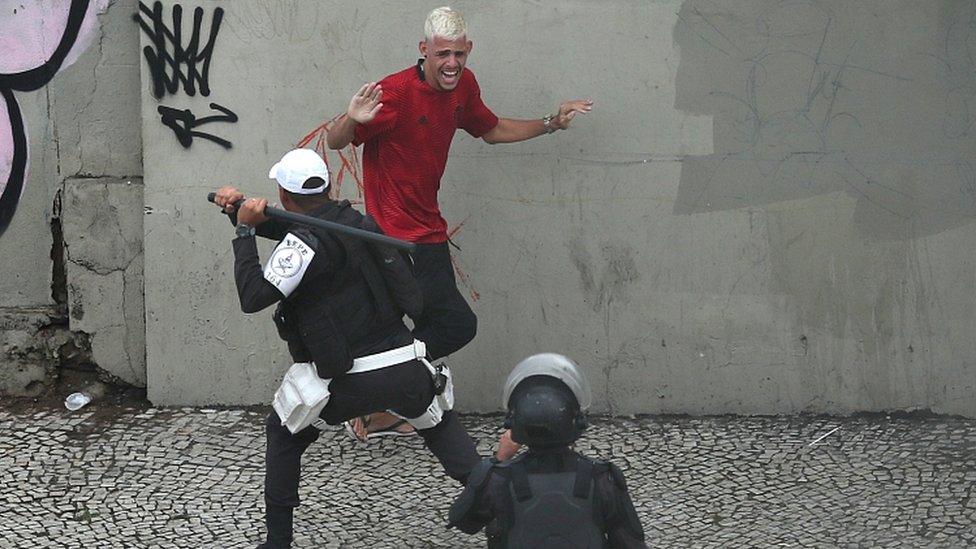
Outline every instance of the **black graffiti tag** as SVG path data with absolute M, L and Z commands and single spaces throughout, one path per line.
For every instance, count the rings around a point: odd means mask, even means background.
M 201 47 L 201 41 L 204 10 L 200 7 L 194 8 L 192 30 L 188 43 L 184 47 L 182 30 L 183 16 L 182 6 L 174 5 L 172 9 L 172 28 L 167 27 L 164 21 L 162 1 L 155 1 L 151 9 L 139 1 L 140 12 L 132 16 L 153 43 L 143 49 L 153 83 L 153 94 L 160 100 L 167 92 L 175 96 L 181 88 L 188 96 L 195 96 L 198 88 L 201 95 L 206 97 L 210 96 L 209 71 L 215 43 L 225 11 L 218 6 L 214 10 L 206 43 Z M 239 119 L 233 111 L 216 103 L 210 103 L 210 108 L 219 111 L 224 114 L 198 118 L 188 109 L 180 109 L 159 105 L 158 110 L 163 124 L 172 129 L 182 147 L 189 148 L 196 137 L 214 142 L 229 150 L 232 146 L 231 142 L 211 134 L 194 130 L 200 126 L 214 122 L 236 123 Z
M 182 110 L 164 106 L 159 106 L 157 110 L 161 115 L 161 120 L 163 124 L 172 129 L 181 145 L 185 148 L 189 148 L 192 143 L 194 136 L 217 143 L 226 149 L 233 147 L 231 142 L 210 134 L 194 130 L 194 128 L 213 122 L 223 122 L 236 123 L 238 119 L 237 115 L 229 109 L 215 103 L 210 103 L 210 107 L 225 114 L 208 116 L 199 119 L 188 109 Z
M 139 3 L 140 12 L 132 16 L 153 43 L 142 50 L 148 63 L 153 85 L 153 92 L 156 98 L 162 98 L 166 92 L 174 94 L 178 91 L 181 83 L 186 95 L 195 96 L 198 84 L 201 95 L 209 96 L 209 70 L 215 42 L 225 10 L 219 7 L 214 9 L 207 43 L 200 49 L 201 32 L 204 10 L 200 7 L 195 8 L 193 14 L 193 25 L 189 43 L 184 48 L 182 29 L 182 6 L 174 5 L 172 9 L 172 29 L 168 28 L 163 21 L 163 7 L 161 1 L 155 1 L 151 10 L 143 2 Z M 142 15 L 148 16 L 151 25 L 144 20 Z M 172 45 L 172 54 L 168 49 Z

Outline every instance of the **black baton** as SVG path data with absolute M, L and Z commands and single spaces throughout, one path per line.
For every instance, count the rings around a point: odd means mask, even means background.
M 305 215 L 295 213 L 284 210 L 266 206 L 263 214 L 270 218 L 311 226 L 352 237 L 387 245 L 413 253 L 417 247 L 414 243 L 394 238 L 386 235 L 352 227 L 337 223 L 328 221 Z M 216 192 L 211 192 L 206 196 L 209 202 L 214 203 Z M 244 200 L 240 200 L 233 204 L 239 209 Z

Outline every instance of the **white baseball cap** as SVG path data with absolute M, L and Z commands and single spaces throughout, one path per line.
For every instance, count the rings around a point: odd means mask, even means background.
M 269 178 L 275 179 L 280 186 L 291 193 L 307 195 L 322 193 L 328 188 L 330 179 L 328 168 L 322 158 L 315 152 L 309 149 L 295 149 L 285 154 L 280 161 L 273 165 L 269 172 Z M 324 185 L 313 188 L 303 188 L 304 183 L 311 177 L 318 177 L 324 180 Z

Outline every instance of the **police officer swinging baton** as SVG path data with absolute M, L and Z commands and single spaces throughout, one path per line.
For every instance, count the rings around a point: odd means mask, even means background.
M 416 244 L 385 235 L 332 222 L 267 206 L 263 213 L 266 217 L 294 223 L 308 225 L 355 238 L 391 246 L 409 252 L 415 252 Z M 215 203 L 216 192 L 210 192 L 207 196 L 208 202 Z M 235 208 L 239 208 L 243 202 L 243 199 L 234 203 Z

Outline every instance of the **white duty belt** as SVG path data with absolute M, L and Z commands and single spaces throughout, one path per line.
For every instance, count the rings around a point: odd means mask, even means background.
M 293 364 L 286 373 L 273 398 L 273 407 L 281 420 L 281 424 L 294 434 L 312 424 L 321 429 L 326 426 L 324 421 L 320 419 L 319 415 L 330 399 L 329 385 L 332 379 L 323 379 L 318 376 L 314 363 L 305 362 Z M 347 374 L 363 373 L 419 359 L 433 372 L 433 368 L 426 359 L 426 345 L 417 339 L 411 344 L 387 351 L 354 359 L 353 365 Z
M 453 409 L 454 401 L 452 376 L 449 368 L 443 364 L 433 365 L 426 359 L 426 347 L 423 341 L 415 340 L 413 344 L 381 353 L 355 359 L 352 367 L 347 373 L 361 373 L 398 364 L 412 360 L 418 360 L 424 364 L 433 378 L 443 376 L 445 385 L 441 393 L 434 396 L 426 411 L 422 415 L 415 418 L 406 418 L 389 409 L 388 412 L 405 420 L 416 429 L 427 429 L 433 427 L 442 421 L 444 412 Z M 319 427 L 324 427 L 324 422 L 318 423 L 311 423 Z
M 413 343 L 402 347 L 383 352 L 354 359 L 352 367 L 346 374 L 363 373 L 407 362 L 411 360 L 420 359 L 426 360 L 426 347 L 424 342 L 415 339 Z

